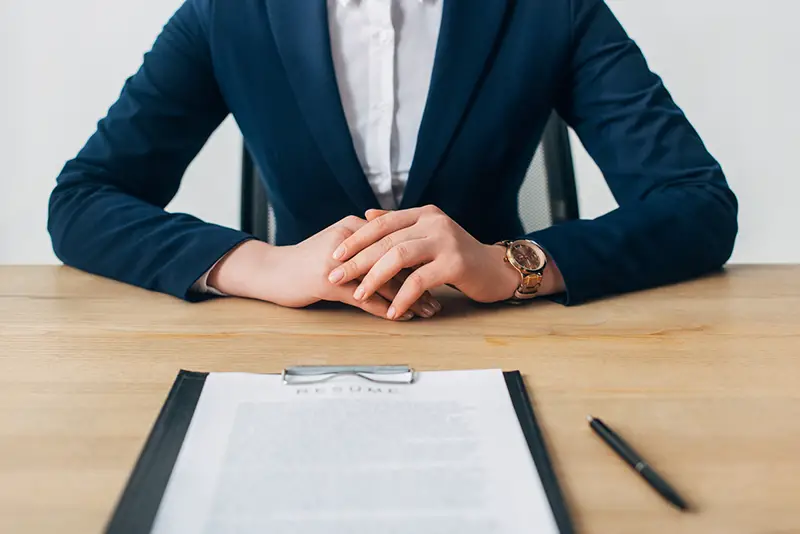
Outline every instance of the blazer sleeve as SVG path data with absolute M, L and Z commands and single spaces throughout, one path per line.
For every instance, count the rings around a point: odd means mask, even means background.
M 650 70 L 639 48 L 629 37 L 603 0 L 572 0 L 572 44 L 568 69 L 555 109 L 575 131 L 603 174 L 620 208 L 596 219 L 572 221 L 531 234 L 550 254 L 563 274 L 567 288 L 563 302 L 574 305 L 589 299 L 680 281 L 719 269 L 730 258 L 737 232 L 737 199 L 729 188 L 720 166 L 710 154 L 657 75 Z
M 176 193 L 185 170 L 212 133 L 229 113 L 215 81 L 204 20 L 208 20 L 207 0 L 187 0 L 172 17 L 145 58 L 139 71 L 127 81 L 120 96 L 76 158 L 65 164 L 50 198 L 48 228 L 56 255 L 66 264 L 86 271 L 186 299 L 203 298 L 190 290 L 193 283 L 232 248 L 250 237 L 242 232 L 207 223 L 186 214 L 167 213 L 164 209 Z

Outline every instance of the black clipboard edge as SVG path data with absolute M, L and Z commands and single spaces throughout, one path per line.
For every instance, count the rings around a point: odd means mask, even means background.
M 517 414 L 519 422 L 540 477 L 558 528 L 561 534 L 575 534 L 574 526 L 550 458 L 543 435 L 535 417 L 532 404 L 521 373 L 517 371 L 503 373 L 512 403 Z
M 208 373 L 204 373 L 181 370 L 177 376 L 147 439 L 133 471 L 120 498 L 114 513 L 105 530 L 106 534 L 139 534 L 151 531 L 157 512 L 200 396 Z
M 106 529 L 106 534 L 137 534 L 151 531 L 158 510 L 208 374 L 182 370 L 178 374 L 146 441 L 138 460 Z M 520 371 L 503 373 L 511 401 L 541 480 L 559 530 L 561 534 L 574 534 L 574 527 L 547 450 L 544 439 L 535 417 L 531 401 Z

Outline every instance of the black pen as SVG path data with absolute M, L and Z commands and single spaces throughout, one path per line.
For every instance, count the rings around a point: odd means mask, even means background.
M 664 498 L 678 508 L 684 511 L 688 510 L 689 506 L 671 486 L 648 465 L 635 450 L 618 435 L 600 420 L 588 415 L 587 419 L 593 431 L 615 452 L 644 478 L 647 483 L 657 491 Z

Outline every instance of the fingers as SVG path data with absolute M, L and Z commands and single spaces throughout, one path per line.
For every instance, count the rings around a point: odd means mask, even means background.
M 369 270 L 356 290 L 354 296 L 358 301 L 362 298 L 367 298 L 388 282 L 404 269 L 426 263 L 435 257 L 432 241 L 425 239 L 417 239 L 398 244 L 380 258 Z
M 441 305 L 430 293 L 425 292 L 422 297 L 412 304 L 410 310 L 417 316 L 428 318 L 432 317 L 442 309 Z M 394 299 L 398 292 L 409 271 L 403 271 L 376 292 L 390 303 Z
M 443 283 L 439 272 L 439 268 L 435 262 L 424 265 L 416 270 L 408 276 L 392 302 L 386 316 L 390 318 L 401 316 L 429 289 L 437 287 Z
M 348 230 L 352 233 L 354 233 L 362 227 L 368 223 L 365 220 L 353 215 L 350 215 L 335 223 L 330 227 L 337 227 L 344 228 Z
M 335 288 L 334 297 L 344 303 L 361 309 L 370 314 L 384 319 L 388 317 L 389 301 L 378 295 L 374 295 L 370 298 L 359 301 L 353 298 L 353 293 L 356 287 L 356 282 Z M 413 313 L 407 310 L 403 313 L 394 315 L 392 319 L 404 321 L 413 318 Z
M 375 218 L 360 228 L 351 236 L 346 239 L 333 253 L 333 258 L 340 261 L 345 261 L 357 254 L 370 245 L 390 234 L 413 225 L 419 219 L 420 209 L 410 209 L 406 210 L 389 212 Z
M 388 210 L 374 209 L 370 209 L 364 214 L 368 223 L 375 219 L 390 212 Z
M 342 284 L 361 278 L 385 255 L 391 252 L 393 248 L 405 242 L 423 237 L 416 234 L 413 227 L 404 229 L 386 236 L 359 252 L 356 256 L 345 262 L 332 271 L 329 276 L 329 282 L 337 284 Z
M 411 309 L 417 314 L 427 318 L 429 313 L 431 317 L 442 310 L 442 304 L 427 291 L 425 291 L 422 297 L 415 302 Z M 394 290 L 390 298 L 385 297 L 387 301 L 391 302 L 399 291 L 403 283 L 414 270 L 406 268 L 402 271 L 389 282 L 394 285 Z M 418 307 L 422 308 L 422 313 L 418 313 L 414 310 Z

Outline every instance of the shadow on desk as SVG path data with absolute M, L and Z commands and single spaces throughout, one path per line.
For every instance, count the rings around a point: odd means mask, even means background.
M 468 317 L 473 318 L 494 315 L 503 310 L 510 308 L 537 308 L 544 306 L 553 305 L 549 300 L 541 299 L 522 304 L 497 303 L 485 304 L 473 301 L 457 291 L 449 288 L 443 288 L 435 291 L 434 295 L 442 305 L 442 311 L 437 314 L 437 318 L 459 319 Z M 351 309 L 355 312 L 366 313 L 341 303 L 333 302 L 320 302 L 305 308 L 309 311 L 322 310 L 326 311 Z

